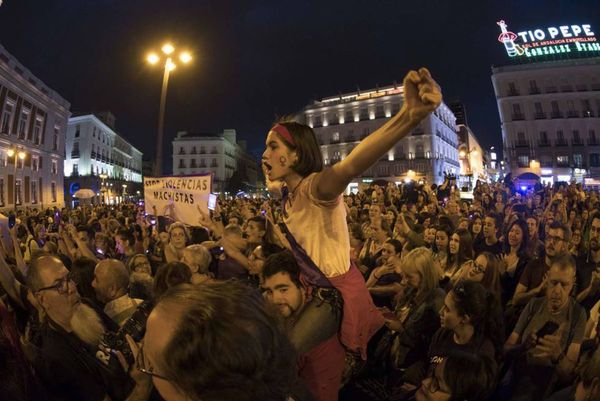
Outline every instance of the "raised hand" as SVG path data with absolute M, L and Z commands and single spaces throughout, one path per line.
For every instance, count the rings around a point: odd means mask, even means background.
M 436 109 L 441 104 L 442 98 L 441 90 L 439 86 L 431 76 L 429 71 L 425 68 L 422 68 L 417 71 L 411 70 L 404 79 L 404 102 L 400 113 L 404 112 L 408 114 L 410 121 L 417 123 L 424 119 L 430 113 Z

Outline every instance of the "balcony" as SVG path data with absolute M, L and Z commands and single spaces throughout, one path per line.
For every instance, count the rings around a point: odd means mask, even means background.
M 200 154 L 206 154 L 206 150 L 203 148 L 200 149 Z
M 587 118 L 591 118 L 595 116 L 593 111 L 589 110 L 587 110 L 583 112 L 583 117 Z
M 557 139 L 555 142 L 555 146 L 568 146 L 568 142 L 564 139 Z
M 549 142 L 546 138 L 546 140 L 539 140 L 538 142 L 538 146 L 541 147 L 547 147 L 551 146 L 550 141 Z
M 514 89 L 510 90 L 509 90 L 507 94 L 509 96 L 519 96 L 520 94 L 520 92 L 518 90 Z
M 556 86 L 549 86 L 545 88 L 545 93 L 557 93 L 558 91 Z
M 563 118 L 563 114 L 561 112 L 557 111 L 553 111 L 551 114 L 551 118 L 554 119 L 558 119 Z
M 518 121 L 525 120 L 525 117 L 523 113 L 513 113 L 512 116 L 512 121 Z
M 534 114 L 536 120 L 545 119 L 547 118 L 547 114 L 542 112 L 536 112 L 535 115 Z
M 96 152 L 92 151 L 91 154 L 91 158 L 94 159 L 96 158 Z
M 570 118 L 577 118 L 579 117 L 579 113 L 578 112 L 574 110 L 571 110 L 567 112 L 567 117 Z
M 196 148 L 193 148 L 190 153 L 190 154 L 194 155 L 197 154 Z
M 539 94 L 541 93 L 540 89 L 536 87 L 532 87 L 534 88 L 530 88 L 529 93 L 530 95 L 534 95 Z
M 572 146 L 584 146 L 584 143 L 582 139 L 580 138 L 576 139 L 573 139 L 571 140 Z
M 340 142 L 339 138 L 337 139 L 331 139 L 329 143 L 332 144 L 339 144 Z
M 600 142 L 595 138 L 588 138 L 587 143 L 590 146 L 596 146 L 600 145 Z
M 71 152 L 71 159 L 75 159 L 80 157 L 80 154 L 79 150 L 75 150 Z
M 522 140 L 518 140 L 514 142 L 514 147 L 517 148 L 526 148 L 530 146 L 529 142 L 527 141 Z

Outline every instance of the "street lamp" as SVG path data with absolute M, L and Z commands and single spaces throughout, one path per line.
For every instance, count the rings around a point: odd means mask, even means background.
M 165 57 L 164 64 L 164 70 L 160 101 L 159 114 L 157 133 L 157 139 L 156 154 L 154 172 L 155 176 L 159 176 L 162 175 L 162 150 L 163 142 L 164 120 L 166 97 L 170 72 L 174 70 L 177 66 L 173 60 L 173 55 L 177 49 L 170 43 L 166 43 L 160 48 Z M 150 64 L 154 65 L 161 61 L 161 57 L 156 53 L 148 53 L 146 59 Z M 179 54 L 179 59 L 182 63 L 187 64 L 193 59 L 189 52 L 185 51 Z
M 17 163 L 18 159 L 25 160 L 26 154 L 20 146 L 15 148 L 9 148 L 7 152 L 8 157 L 14 157 L 14 209 L 16 213 L 17 207 L 18 192 L 17 187 Z
M 102 201 L 105 205 L 107 203 L 106 200 L 106 195 L 105 195 L 107 191 L 106 189 L 105 182 L 106 178 L 108 178 L 107 174 L 105 174 L 103 173 L 98 176 L 102 179 L 101 185 Z

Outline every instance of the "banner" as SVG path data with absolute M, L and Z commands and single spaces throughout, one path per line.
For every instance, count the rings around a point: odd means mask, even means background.
M 212 174 L 205 175 L 161 177 L 144 177 L 144 189 L 145 211 L 151 215 L 155 214 L 155 207 L 157 216 L 164 216 L 176 221 L 195 226 L 199 225 L 199 213 L 197 209 L 199 205 L 208 215 L 208 200 L 212 187 Z

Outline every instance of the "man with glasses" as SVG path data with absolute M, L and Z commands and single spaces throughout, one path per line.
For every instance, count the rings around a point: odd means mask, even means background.
M 105 400 L 107 396 L 113 401 L 125 399 L 132 388 L 127 374 L 123 371 L 110 370 L 94 356 L 99 342 L 105 332 L 105 328 L 115 328 L 108 318 L 99 313 L 82 301 L 66 267 L 57 257 L 46 254 L 40 254 L 32 259 L 27 275 L 27 283 L 44 313 L 45 317 L 40 330 L 41 337 L 40 352 L 35 364 L 36 370 L 51 395 L 63 400 Z
M 575 281 L 576 268 L 574 259 L 567 253 L 555 255 L 547 275 L 544 297 L 532 299 L 521 313 L 517 324 L 505 344 L 505 351 L 516 359 L 513 374 L 516 381 L 512 401 L 545 399 L 547 392 L 553 388 L 552 378 L 565 379 L 570 378 L 579 358 L 580 348 L 584 335 L 586 323 L 586 312 L 571 296 Z
M 512 301 L 513 306 L 524 306 L 533 298 L 539 296 L 543 296 L 547 283 L 547 274 L 553 259 L 556 255 L 567 251 L 571 233 L 568 227 L 559 222 L 553 222 L 546 233 L 545 240 L 545 256 L 537 258 L 531 261 L 525 268 L 517 286 Z

